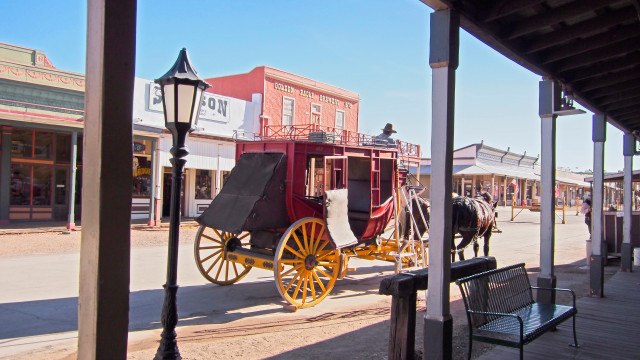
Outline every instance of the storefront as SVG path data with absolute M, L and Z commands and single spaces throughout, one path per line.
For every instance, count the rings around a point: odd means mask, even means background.
M 188 136 L 187 145 L 189 152 L 185 167 L 183 185 L 180 199 L 182 216 L 195 217 L 202 213 L 219 192 L 226 178 L 235 164 L 235 139 L 246 140 L 259 129 L 260 101 L 257 95 L 255 103 L 210 93 L 205 93 L 201 110 L 198 118 L 196 130 Z M 171 160 L 172 135 L 164 128 L 164 118 L 159 86 L 150 80 L 135 78 L 133 122 L 135 128 L 157 134 L 157 138 L 136 140 L 134 144 L 134 173 L 132 219 L 148 219 L 149 225 L 158 224 L 162 217 L 169 217 L 172 170 Z
M 69 205 L 71 188 L 72 138 L 77 135 L 76 141 L 81 145 L 82 136 L 75 133 L 20 127 L 9 128 L 5 126 L 3 130 L 3 139 L 10 139 L 10 166 L 3 166 L 3 172 L 7 167 L 10 174 L 9 209 L 9 221 L 46 220 L 62 221 L 67 220 L 70 209 Z M 80 198 L 78 189 L 74 197 L 76 218 L 80 217 Z M 76 169 L 82 169 L 82 156 L 77 156 Z M 82 177 L 77 174 L 75 182 L 81 185 Z M 83 146 L 79 145 L 78 149 L 79 155 Z

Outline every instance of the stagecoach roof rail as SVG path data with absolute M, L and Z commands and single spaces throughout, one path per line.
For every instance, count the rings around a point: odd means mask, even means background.
M 356 146 L 374 146 L 375 142 L 375 136 L 356 132 L 354 131 L 314 124 L 298 124 L 294 125 L 264 125 L 262 129 L 263 130 L 261 135 L 256 136 L 256 140 L 268 141 L 277 140 L 289 140 L 306 142 L 310 141 L 309 136 L 313 133 L 319 133 L 332 134 L 331 136 L 321 137 L 325 143 L 331 143 L 339 145 Z M 397 146 L 398 154 L 408 161 L 418 161 L 420 154 L 420 147 L 419 145 L 397 140 Z

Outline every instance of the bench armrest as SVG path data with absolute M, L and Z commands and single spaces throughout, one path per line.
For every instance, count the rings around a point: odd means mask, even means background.
M 542 290 L 547 290 L 562 291 L 571 293 L 573 301 L 572 300 L 574 309 L 576 306 L 576 296 L 574 291 L 570 289 L 560 288 L 550 288 L 534 286 L 531 286 L 531 289 Z

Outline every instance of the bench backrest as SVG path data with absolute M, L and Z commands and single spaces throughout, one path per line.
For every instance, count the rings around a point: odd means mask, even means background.
M 464 278 L 460 279 L 456 282 L 460 288 L 462 294 L 466 309 L 476 311 L 500 313 L 510 313 L 534 303 L 531 287 L 524 263 L 514 265 L 485 272 Z M 489 315 L 468 314 L 470 324 L 476 328 L 494 320 L 499 316 Z

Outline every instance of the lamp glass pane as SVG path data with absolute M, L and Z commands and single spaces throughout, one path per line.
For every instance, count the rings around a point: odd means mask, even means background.
M 175 123 L 175 84 L 164 84 L 163 89 L 164 94 L 163 98 L 165 109 L 165 115 L 167 123 Z
M 178 118 L 176 122 L 189 123 L 191 119 L 191 110 L 194 105 L 194 93 L 196 86 L 192 85 L 179 84 L 178 87 Z
M 203 91 L 200 87 L 196 87 L 196 91 L 194 103 L 196 104 L 192 115 L 192 127 L 195 127 L 197 124 L 197 118 L 200 112 L 200 109 L 202 105 L 202 91 Z

